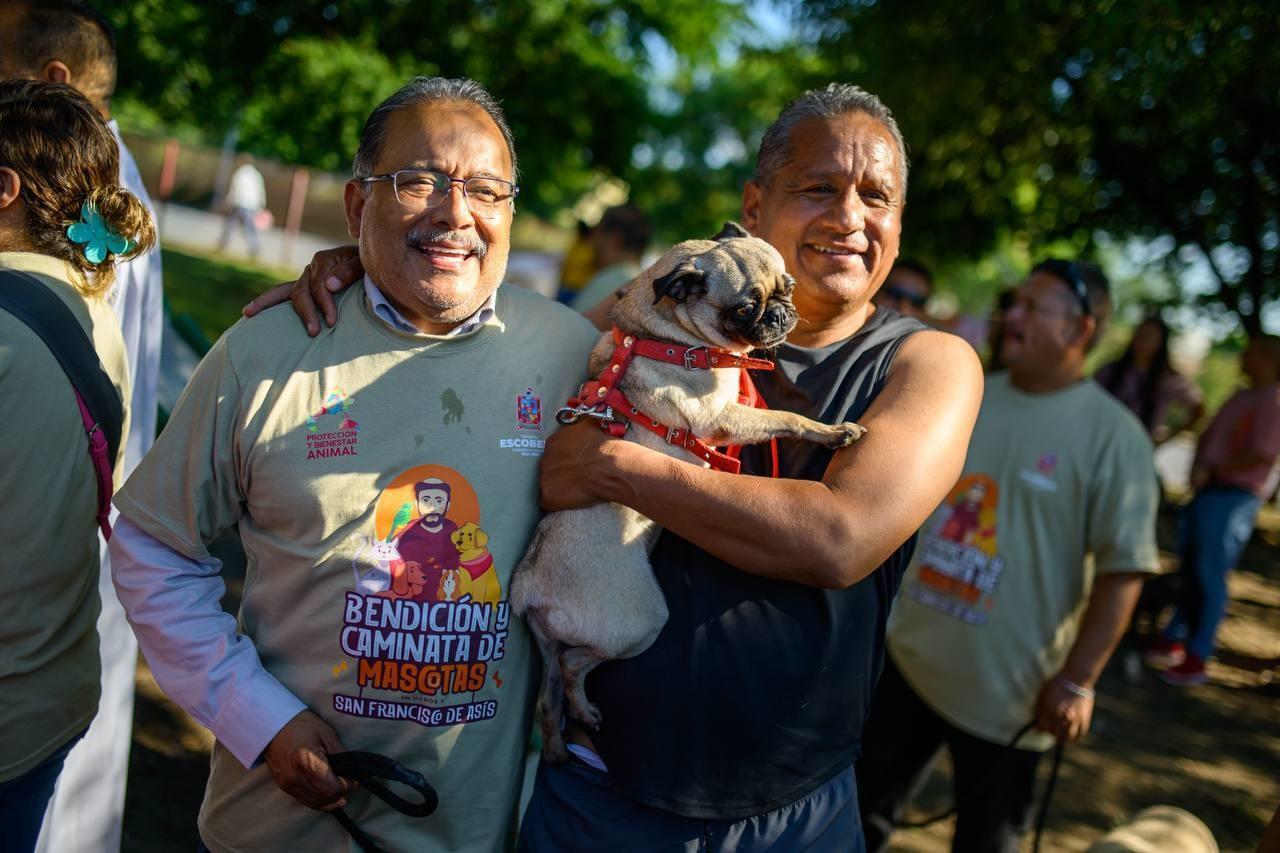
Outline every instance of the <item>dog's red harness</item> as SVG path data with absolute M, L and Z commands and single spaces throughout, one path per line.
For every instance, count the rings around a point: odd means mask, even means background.
M 638 410 L 617 387 L 635 356 L 677 365 L 689 370 L 725 369 L 732 368 L 741 370 L 740 395 L 757 404 L 761 402 L 745 371 L 775 369 L 772 361 L 750 357 L 714 347 L 683 345 L 625 335 L 615 326 L 613 330 L 615 348 L 609 363 L 598 377 L 585 383 L 567 407 L 557 412 L 557 420 L 569 424 L 584 416 L 599 419 L 601 428 L 611 435 L 621 438 L 630 423 L 637 423 L 661 437 L 669 444 L 689 451 L 718 470 L 736 473 L 740 472 L 740 463 L 736 456 L 721 452 L 708 445 L 686 429 L 665 425 Z

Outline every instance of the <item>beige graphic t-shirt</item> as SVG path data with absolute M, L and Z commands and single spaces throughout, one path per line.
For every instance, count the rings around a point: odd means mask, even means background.
M 99 584 L 98 488 L 73 387 L 57 360 L 34 331 L 8 312 L 0 310 L 0 393 L 5 403 L 4 450 L 0 473 L 0 539 L 5 549 L 0 561 L 0 783 L 29 772 L 90 723 L 97 710 L 100 691 L 100 665 L 96 621 L 100 609 Z M 84 299 L 71 283 L 71 273 L 64 261 L 33 253 L 0 253 L 0 268 L 33 274 L 66 304 L 89 335 L 101 362 L 125 405 L 125 421 L 114 471 L 118 487 L 129 426 L 127 360 L 118 322 L 105 299 Z
M 1030 395 L 1013 388 L 1006 373 L 990 376 L 962 475 L 948 497 L 921 529 L 921 539 L 890 616 L 887 651 L 913 689 L 934 711 L 963 730 L 994 743 L 1006 743 L 1034 716 L 1034 702 L 1042 685 L 1062 667 L 1077 635 L 1080 619 L 1096 573 L 1158 572 L 1155 524 L 1157 493 L 1151 443 L 1137 419 L 1095 383 L 1085 380 L 1054 394 Z M 1034 731 L 1018 742 L 1022 749 L 1046 749 L 1053 743 L 1049 736 Z
M 446 339 L 397 333 L 373 315 L 362 288 L 350 288 L 340 299 L 340 323 L 310 339 L 286 305 L 231 328 L 202 361 L 159 441 L 128 482 L 118 501 L 121 511 L 144 530 L 192 559 L 207 559 L 206 545 L 223 529 L 237 522 L 249 562 L 239 622 L 269 672 L 336 729 L 348 749 L 383 753 L 424 774 L 439 793 L 440 809 L 427 819 L 408 819 L 358 788 L 347 811 L 360 827 L 389 851 L 491 851 L 505 848 L 511 838 L 537 671 L 536 648 L 508 605 L 509 580 L 538 518 L 536 466 L 555 413 L 583 378 L 596 331 L 572 311 L 528 292 L 506 286 L 499 290 L 495 317 L 475 332 Z M 303 806 L 278 789 L 263 763 L 249 770 L 218 744 L 200 819 L 201 838 L 214 850 L 348 850 L 351 841 L 333 819 Z

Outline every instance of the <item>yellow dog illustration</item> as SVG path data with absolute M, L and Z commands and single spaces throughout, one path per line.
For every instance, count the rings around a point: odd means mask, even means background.
M 457 595 L 470 594 L 472 600 L 498 605 L 502 591 L 492 556 L 487 548 L 488 534 L 472 522 L 467 522 L 451 534 L 451 540 L 459 553 L 461 584 Z

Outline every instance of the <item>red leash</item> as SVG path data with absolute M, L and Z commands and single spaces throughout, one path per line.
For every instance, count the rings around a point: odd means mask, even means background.
M 615 348 L 609 363 L 598 377 L 587 382 L 556 416 L 559 422 L 570 425 L 582 417 L 591 417 L 600 421 L 600 427 L 615 437 L 622 437 L 630 423 L 638 423 L 672 445 L 690 452 L 709 463 L 713 469 L 735 473 L 740 471 L 739 448 L 728 448 L 728 452 L 719 452 L 685 429 L 665 425 L 643 413 L 629 401 L 617 386 L 634 359 L 640 357 L 680 366 L 687 370 L 740 369 L 739 402 L 767 409 L 748 376 L 747 370 L 773 370 L 773 361 L 755 358 L 713 347 L 683 345 L 625 335 L 615 326 L 613 330 Z M 777 449 L 773 442 L 774 476 L 777 476 Z

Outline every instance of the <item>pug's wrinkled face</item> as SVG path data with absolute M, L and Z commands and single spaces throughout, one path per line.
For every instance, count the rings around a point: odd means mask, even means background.
M 785 270 L 783 258 L 769 243 L 750 236 L 734 223 L 728 223 L 715 240 L 692 240 L 675 245 L 655 268 L 669 267 L 669 271 L 653 279 L 654 304 L 657 311 L 706 342 L 733 350 L 774 347 L 783 342 L 798 322 L 798 314 L 790 298 L 796 282 Z

